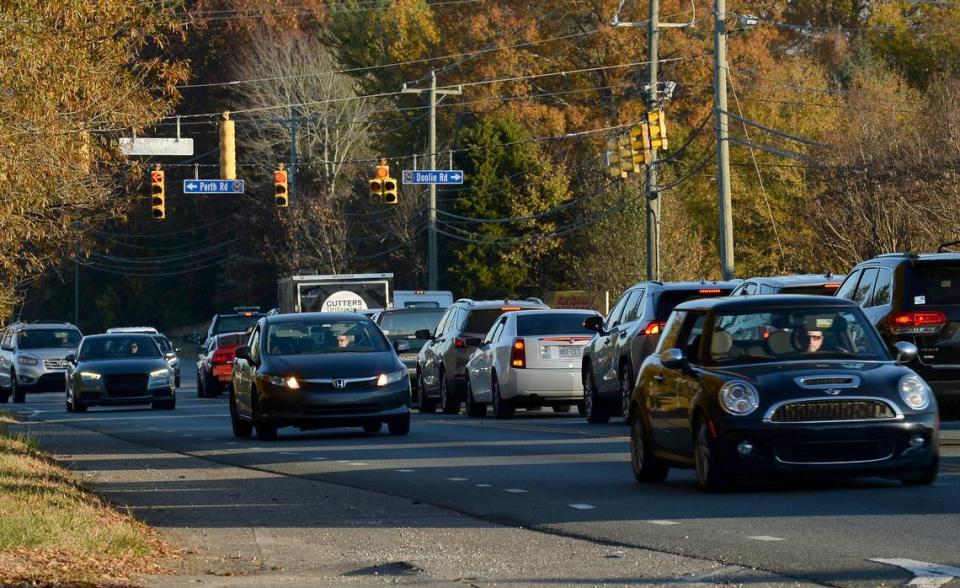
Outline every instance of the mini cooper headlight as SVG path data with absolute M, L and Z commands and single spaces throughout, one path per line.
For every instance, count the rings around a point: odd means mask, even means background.
M 904 403 L 910 408 L 916 410 L 925 410 L 930 404 L 931 390 L 925 381 L 917 375 L 911 374 L 901 378 L 899 384 L 899 393 Z
M 378 377 L 377 384 L 378 387 L 381 387 L 398 382 L 407 374 L 407 370 L 405 369 L 394 372 L 382 374 Z
M 742 381 L 735 380 L 726 383 L 721 387 L 719 395 L 720 404 L 723 409 L 730 414 L 736 416 L 744 416 L 753 412 L 759 406 L 759 395 L 756 389 L 749 383 Z
M 291 377 L 271 376 L 270 379 L 270 383 L 275 386 L 281 387 L 285 387 L 294 390 L 298 390 L 300 387 L 299 383 L 296 377 L 290 376 Z

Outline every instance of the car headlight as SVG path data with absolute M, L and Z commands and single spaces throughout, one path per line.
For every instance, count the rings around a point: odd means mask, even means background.
M 92 372 L 81 371 L 80 374 L 81 381 L 84 383 L 91 384 L 98 383 L 102 379 L 102 375 L 98 373 Z
M 165 384 L 169 384 L 170 378 L 170 370 L 165 368 L 164 369 L 160 369 L 150 372 L 149 377 L 149 385 Z
M 300 387 L 299 383 L 296 377 L 290 376 L 291 377 L 271 376 L 269 381 L 272 385 L 280 387 L 284 387 L 295 390 L 299 389 Z
M 35 358 L 23 356 L 17 358 L 17 362 L 21 365 L 25 365 L 34 366 L 38 364 L 38 360 Z
M 910 408 L 916 410 L 925 410 L 930 404 L 931 390 L 927 383 L 919 376 L 911 374 L 901 378 L 899 384 L 899 393 L 904 403 Z
M 401 381 L 408 373 L 406 369 L 395 372 L 380 374 L 377 380 L 377 386 L 381 387 Z
M 726 383 L 721 387 L 719 397 L 721 407 L 730 414 L 736 416 L 744 416 L 753 412 L 759 406 L 759 395 L 756 389 L 750 383 L 735 380 Z

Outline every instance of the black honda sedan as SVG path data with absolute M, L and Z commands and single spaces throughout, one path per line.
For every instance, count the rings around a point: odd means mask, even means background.
M 141 404 L 151 404 L 153 409 L 174 409 L 176 401 L 175 375 L 154 339 L 148 334 L 123 333 L 87 336 L 82 339 L 77 354 L 69 354 L 66 359 L 68 363 L 66 395 L 66 408 L 68 412 L 85 412 L 89 406 L 121 406 Z
M 407 369 L 397 356 L 397 352 L 410 349 L 405 342 L 390 343 L 379 328 L 369 318 L 353 313 L 305 313 L 277 315 L 261 318 L 252 330 L 247 345 L 236 348 L 230 406 L 234 435 L 248 438 L 255 428 L 259 439 L 275 439 L 278 427 L 295 426 L 302 430 L 322 428 L 358 426 L 370 433 L 378 432 L 386 422 L 391 435 L 407 435 L 410 427 L 410 384 Z
M 933 484 L 938 473 L 938 424 L 936 403 L 927 383 L 905 364 L 918 353 L 911 343 L 899 342 L 892 351 L 885 348 L 877 332 L 854 302 L 815 296 L 756 296 L 700 300 L 679 305 L 669 319 L 655 353 L 643 363 L 631 402 L 631 461 L 636 478 L 645 483 L 665 480 L 669 467 L 694 468 L 699 486 L 708 491 L 724 489 L 738 478 L 823 475 L 837 477 L 892 477 L 909 484 Z

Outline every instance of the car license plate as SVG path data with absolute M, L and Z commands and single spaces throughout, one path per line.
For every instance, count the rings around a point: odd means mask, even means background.
M 582 355 L 582 347 L 575 345 L 568 346 L 563 346 L 559 347 L 559 359 L 567 359 L 580 358 Z

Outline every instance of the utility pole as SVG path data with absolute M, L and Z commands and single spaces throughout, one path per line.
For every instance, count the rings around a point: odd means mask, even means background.
M 79 259 L 80 253 L 78 252 L 75 261 L 75 272 L 74 295 L 74 325 L 79 328 L 80 322 L 80 268 Z
M 281 118 L 273 119 L 277 122 L 284 125 L 288 129 L 290 136 L 290 147 L 289 158 L 287 166 L 288 203 L 292 205 L 296 195 L 295 187 L 298 164 L 297 139 L 300 128 L 304 121 L 314 121 L 319 118 L 316 114 L 304 117 L 300 115 L 299 111 L 296 107 L 292 107 L 289 118 Z
M 431 84 L 429 89 L 419 89 L 407 88 L 405 83 L 400 91 L 404 93 L 421 94 L 427 93 L 429 98 L 429 144 L 430 170 L 437 170 L 436 160 L 437 150 L 436 123 L 436 107 L 438 103 L 438 95 L 442 97 L 449 95 L 462 95 L 462 87 L 437 90 L 436 71 L 431 71 L 430 78 Z M 429 189 L 428 245 L 428 286 L 430 290 L 438 290 L 438 264 L 436 218 L 436 184 L 430 184 Z
M 714 70 L 716 131 L 718 166 L 717 171 L 717 181 L 719 212 L 719 238 L 722 279 L 727 280 L 734 278 L 734 253 L 729 151 L 727 105 L 726 13 L 725 0 L 715 0 L 714 43 L 715 41 Z

